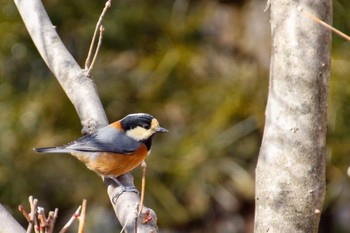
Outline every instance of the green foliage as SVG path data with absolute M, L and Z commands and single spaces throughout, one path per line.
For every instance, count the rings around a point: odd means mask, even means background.
M 262 47 L 269 48 L 268 39 L 263 41 L 242 35 L 245 30 L 244 17 L 252 6 L 248 4 L 241 6 L 222 4 L 212 1 L 156 1 L 123 0 L 114 1 L 104 20 L 105 30 L 103 44 L 93 74 L 109 119 L 113 121 L 133 112 L 148 112 L 156 116 L 164 127 L 171 129 L 169 134 L 156 136 L 151 154 L 148 159 L 146 205 L 158 212 L 159 226 L 186 229 L 206 227 L 208 232 L 215 231 L 215 221 L 228 217 L 246 221 L 251 217 L 254 198 L 254 171 L 262 135 L 268 83 L 268 72 L 259 60 L 258 51 L 248 49 L 247 42 L 252 41 Z M 106 193 L 95 191 L 104 189 L 100 178 L 88 170 L 78 161 L 69 155 L 38 155 L 31 151 L 33 147 L 58 145 L 63 144 L 80 136 L 80 123 L 73 107 L 39 56 L 28 35 L 13 3 L 1 0 L 0 20 L 0 202 L 15 210 L 19 203 L 26 204 L 28 195 L 34 195 L 47 205 L 47 209 L 60 208 L 61 216 L 72 213 L 84 197 L 90 203 L 110 209 Z M 348 120 L 350 112 L 347 101 L 350 97 L 349 64 L 349 43 L 335 37 L 329 112 L 329 185 L 338 191 L 344 184 L 349 160 L 346 155 L 350 149 Z M 104 5 L 103 1 L 66 1 L 45 1 L 49 14 L 64 42 L 78 62 L 83 66 L 97 19 Z M 345 32 L 349 32 L 348 16 L 344 9 L 350 9 L 348 1 L 335 1 L 335 25 Z M 241 19 L 218 26 L 217 15 L 229 13 L 235 15 L 231 19 Z M 330 192 L 327 208 L 340 196 L 347 199 L 350 193 Z M 238 33 L 237 38 L 227 40 L 225 32 L 233 27 Z M 140 172 L 138 168 L 133 172 L 138 186 L 140 182 Z

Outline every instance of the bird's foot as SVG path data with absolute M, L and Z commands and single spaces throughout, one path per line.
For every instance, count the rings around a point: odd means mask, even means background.
M 116 204 L 118 198 L 125 192 L 133 192 L 139 195 L 139 192 L 135 186 L 125 186 L 115 177 L 110 176 L 109 178 L 113 180 L 118 186 L 119 191 L 113 196 L 112 200 L 113 204 Z

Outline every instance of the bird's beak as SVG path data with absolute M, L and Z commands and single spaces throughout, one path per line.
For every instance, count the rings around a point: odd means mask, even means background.
M 168 130 L 164 128 L 159 126 L 156 130 L 157 133 L 163 133 L 170 132 Z

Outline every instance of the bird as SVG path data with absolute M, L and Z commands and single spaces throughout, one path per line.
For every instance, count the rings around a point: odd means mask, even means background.
M 69 153 L 85 164 L 87 168 L 104 177 L 115 178 L 131 171 L 142 163 L 150 153 L 151 149 L 153 136 L 158 133 L 164 133 L 169 131 L 159 125 L 158 120 L 148 113 L 135 113 L 127 115 L 123 118 L 97 130 L 96 132 L 83 136 L 63 146 L 34 148 L 34 151 L 41 153 Z

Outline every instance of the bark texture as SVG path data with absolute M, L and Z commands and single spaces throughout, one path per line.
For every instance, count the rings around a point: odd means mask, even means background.
M 330 58 L 331 32 L 307 17 L 300 8 L 304 9 L 329 23 L 331 22 L 332 12 L 331 0 L 304 0 L 300 1 L 284 0 L 271 0 L 271 11 L 272 55 L 270 69 L 270 79 L 265 128 L 256 171 L 256 197 L 255 232 L 317 232 L 325 194 L 325 154 L 327 110 L 328 87 L 330 72 Z

